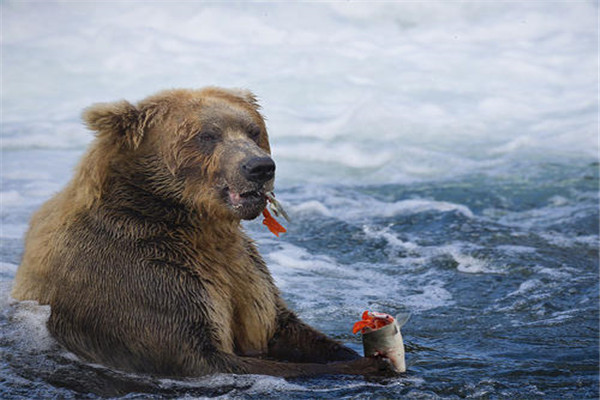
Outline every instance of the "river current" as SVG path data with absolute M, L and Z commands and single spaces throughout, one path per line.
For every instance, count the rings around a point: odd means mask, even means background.
M 599 395 L 599 264 L 598 63 L 598 4 L 594 1 L 518 2 L 297 2 L 2 2 L 2 107 L 0 220 L 0 399 L 98 398 L 347 399 L 597 399 Z M 44 327 L 50 310 L 31 302 L 15 302 L 9 295 L 23 249 L 23 238 L 33 211 L 66 184 L 92 136 L 78 119 L 82 109 L 92 103 L 127 99 L 134 102 L 163 88 L 208 86 L 247 87 L 257 94 L 267 120 L 277 172 L 276 193 L 292 218 L 286 234 L 276 239 L 258 220 L 242 224 L 256 241 L 287 303 L 303 320 L 361 352 L 360 337 L 351 334 L 352 325 L 366 309 L 390 313 L 411 312 L 411 318 L 403 328 L 408 372 L 392 380 L 342 376 L 287 380 L 273 377 L 220 375 L 189 379 L 171 379 L 126 373 L 83 362 L 56 344 Z

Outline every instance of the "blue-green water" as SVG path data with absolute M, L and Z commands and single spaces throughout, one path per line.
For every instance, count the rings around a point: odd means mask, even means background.
M 386 185 L 307 185 L 283 187 L 278 193 L 295 221 L 288 226 L 289 232 L 280 239 L 271 236 L 258 221 L 245 226 L 258 243 L 287 302 L 304 320 L 360 351 L 360 339 L 350 334 L 350 327 L 365 308 L 392 313 L 408 310 L 413 315 L 403 330 L 407 351 L 408 372 L 399 378 L 383 380 L 338 377 L 286 380 L 268 377 L 224 375 L 177 381 L 121 373 L 81 362 L 57 346 L 45 331 L 44 322 L 49 309 L 28 303 L 13 303 L 8 297 L 10 284 L 24 244 L 20 238 L 2 237 L 2 286 L 0 395 L 4 398 L 97 398 L 103 396 L 190 398 L 201 397 L 250 398 L 446 398 L 594 399 L 598 397 L 599 296 L 598 287 L 598 164 L 581 162 L 570 165 L 548 163 L 522 168 L 523 173 L 498 176 L 475 174 L 452 180 Z M 35 203 L 12 215 L 3 214 L 3 225 L 24 224 Z M 6 181 L 8 188 L 27 190 L 27 177 Z M 6 153 L 8 165 L 24 155 L 17 152 Z
M 204 1 L 99 1 L 85 2 L 4 0 L 0 2 L 1 27 L 0 166 L 0 399 L 86 398 L 242 398 L 575 399 L 598 399 L 599 369 L 598 94 L 598 0 L 497 2 L 451 1 L 210 2 Z M 407 374 L 387 381 L 341 377 L 289 380 L 268 377 L 221 375 L 181 381 L 126 374 L 83 363 L 57 346 L 44 329 L 49 309 L 11 300 L 9 293 L 21 257 L 28 220 L 41 203 L 63 187 L 92 136 L 80 123 L 80 111 L 93 103 L 125 99 L 134 102 L 165 88 L 197 88 L 210 85 L 251 89 L 257 95 L 267 122 L 277 169 L 276 192 L 293 218 L 287 234 L 277 240 L 258 220 L 244 225 L 256 240 L 288 304 L 306 321 L 360 351 L 360 339 L 349 330 L 365 308 L 386 312 L 410 311 L 413 315 L 403 330 L 407 351 Z

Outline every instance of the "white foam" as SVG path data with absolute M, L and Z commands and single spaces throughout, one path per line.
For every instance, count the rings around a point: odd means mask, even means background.
M 397 234 L 391 232 L 389 228 L 379 229 L 375 229 L 371 227 L 367 226 L 363 226 L 363 231 L 367 237 L 377 239 L 383 239 L 395 250 L 397 249 L 405 251 L 414 252 L 421 248 L 416 244 L 412 242 L 408 241 L 404 241 L 399 238 Z
M 459 272 L 473 274 L 503 274 L 507 273 L 506 267 L 494 264 L 492 260 L 482 259 L 469 254 L 480 247 L 478 246 L 464 242 L 456 243 L 452 243 L 442 246 L 421 246 L 414 242 L 400 239 L 397 234 L 392 231 L 388 228 L 379 229 L 368 226 L 364 226 L 363 231 L 367 237 L 375 239 L 384 239 L 387 243 L 386 253 L 390 256 L 391 260 L 414 272 L 431 263 L 433 259 L 442 256 L 450 256 L 457 264 L 456 268 Z M 535 249 L 517 247 L 516 251 L 535 251 Z M 401 255 L 397 255 L 399 251 Z
M 277 157 L 287 160 L 301 160 L 304 162 L 312 162 L 336 164 L 349 168 L 365 168 L 382 167 L 393 159 L 393 152 L 384 148 L 374 149 L 369 150 L 360 144 L 362 143 L 335 142 L 328 145 L 327 151 L 323 151 L 324 143 L 317 141 L 311 143 L 307 143 L 300 145 L 296 144 L 288 146 L 282 145 L 277 149 Z
M 306 176 L 306 169 L 320 170 L 329 181 L 402 182 L 413 179 L 437 179 L 472 172 L 500 172 L 515 159 L 553 159 L 562 155 L 592 159 L 597 157 L 596 69 L 596 7 L 593 2 L 557 3 L 550 7 L 534 2 L 503 7 L 490 3 L 480 5 L 433 2 L 418 6 L 405 2 L 362 5 L 358 3 L 278 4 L 180 3 L 173 5 L 143 2 L 99 8 L 82 2 L 67 8 L 51 2 L 43 4 L 11 3 L 6 5 L 2 40 L 4 56 L 13 62 L 5 64 L 3 94 L 5 132 L 0 146 L 5 149 L 56 148 L 83 148 L 92 136 L 79 124 L 80 109 L 94 102 L 126 98 L 134 101 L 163 88 L 213 85 L 249 87 L 259 94 L 268 121 L 281 179 L 311 181 L 323 175 Z M 304 168 L 291 168 L 299 161 Z
M 84 126 L 79 122 L 52 121 L 33 123 L 26 120 L 12 123 L 9 129 L 6 129 L 0 142 L 0 148 L 4 150 L 33 149 L 82 149 L 90 143 L 93 138 L 92 134 L 82 127 Z
M 518 253 L 533 253 L 537 251 L 536 248 L 530 247 L 531 246 L 511 245 L 500 245 L 495 247 L 498 250 L 504 251 L 511 254 Z
M 326 216 L 331 216 L 332 214 L 328 208 L 322 203 L 316 200 L 312 200 L 310 201 L 304 202 L 294 206 L 290 209 L 292 213 L 300 215 L 307 214 L 311 215 L 314 214 L 318 214 Z
M 506 295 L 509 297 L 520 295 L 523 295 L 531 292 L 537 289 L 542 286 L 543 286 L 543 283 L 538 279 L 532 278 L 534 279 L 528 279 L 521 283 L 518 289 Z
M 413 199 L 409 200 L 402 200 L 382 207 L 381 216 L 390 217 L 401 214 L 415 214 L 428 211 L 447 212 L 456 211 L 464 216 L 468 218 L 472 218 L 473 214 L 467 206 L 441 201 L 437 201 L 421 199 Z M 374 215 L 378 215 L 377 210 L 376 209 Z
M 12 190 L 0 193 L 0 208 L 4 213 L 8 213 L 12 210 L 17 209 L 26 205 L 37 204 L 46 199 L 55 193 L 60 189 L 61 184 L 48 181 L 32 181 L 28 183 L 20 185 L 19 190 Z M 3 226 L 4 229 L 9 226 Z
M 340 197 L 333 195 L 327 197 L 325 204 L 335 217 L 346 220 L 362 220 L 376 218 L 391 218 L 396 216 L 417 214 L 432 211 L 441 213 L 452 212 L 456 212 L 467 218 L 473 218 L 474 214 L 467 206 L 449 202 L 424 199 L 410 199 L 393 202 L 387 202 L 376 200 L 372 198 L 357 198 L 353 199 L 346 197 Z
M 1 262 L 0 263 L 0 274 L 3 275 L 8 275 L 12 277 L 15 275 L 18 267 L 19 266 L 11 263 Z
M 536 266 L 534 270 L 540 274 L 545 275 L 555 281 L 573 282 L 573 277 L 579 275 L 579 271 L 574 268 L 563 266 L 559 268 L 552 268 L 541 266 Z
M 413 312 L 421 312 L 453 304 L 453 296 L 448 290 L 444 288 L 444 283 L 437 280 L 433 280 L 427 284 L 419 286 L 419 293 L 409 295 L 403 298 L 402 301 L 405 306 Z
M 11 317 L 11 328 L 8 334 L 15 343 L 18 348 L 27 349 L 28 352 L 38 352 L 50 349 L 56 343 L 50 335 L 46 327 L 46 323 L 50 315 L 50 306 L 40 306 L 36 301 L 22 301 L 20 302 L 12 302 L 13 309 Z M 5 292 L 2 296 L 9 296 L 9 293 Z
M 19 180 L 48 180 L 51 178 L 51 174 L 47 171 L 33 170 L 18 169 L 13 170 L 9 170 L 5 167 L 0 173 L 4 179 Z
M 551 245 L 560 247 L 569 248 L 573 247 L 574 244 L 585 244 L 591 246 L 600 246 L 600 241 L 598 235 L 588 235 L 580 236 L 564 235 L 558 232 L 541 232 L 539 235 L 544 239 Z
M 24 236 L 29 226 L 25 223 L 11 224 L 7 223 L 3 223 L 0 229 L 0 236 L 4 239 L 22 239 Z
M 569 199 L 566 198 L 566 197 L 558 195 L 554 195 L 556 196 L 552 196 L 549 200 L 549 203 L 553 206 L 559 207 L 560 206 L 564 206 L 570 203 Z
M 275 391 L 303 390 L 302 387 L 288 382 L 282 378 L 273 377 L 261 375 L 247 375 L 219 374 L 199 378 L 177 379 L 164 378 L 159 380 L 161 388 L 167 389 L 174 388 L 211 388 L 234 387 L 250 387 L 244 391 L 255 394 L 267 393 Z M 228 394 L 223 397 L 228 399 Z
M 12 206 L 20 204 L 23 202 L 23 199 L 19 192 L 15 190 L 12 190 L 8 191 L 4 191 L 0 192 L 0 207 Z
M 371 264 L 359 262 L 351 265 L 341 265 L 333 258 L 317 254 L 311 254 L 304 249 L 287 243 L 281 243 L 275 251 L 265 254 L 265 258 L 278 284 L 287 297 L 294 301 L 297 310 L 304 318 L 320 320 L 327 319 L 330 313 L 355 314 L 369 304 L 381 304 L 408 309 L 412 312 L 421 312 L 452 304 L 452 295 L 445 287 L 444 282 L 437 273 L 421 267 L 427 264 L 427 257 L 422 257 L 422 263 L 418 263 L 419 257 L 414 258 L 408 257 L 397 263 L 397 259 L 392 259 L 390 264 Z M 404 246 L 404 243 L 394 242 L 393 236 L 387 236 L 394 245 Z M 410 244 L 406 246 L 420 252 L 416 246 Z M 379 237 L 385 238 L 385 231 Z M 411 272 L 404 275 L 404 271 Z
M 457 270 L 464 273 L 469 273 L 473 274 L 482 273 L 488 273 L 492 271 L 490 267 L 488 262 L 484 260 L 478 259 L 469 255 L 458 253 L 453 253 L 452 255 L 454 259 L 458 264 L 457 266 Z
M 582 212 L 582 206 L 579 204 L 569 204 L 558 206 L 554 205 L 513 212 L 503 212 L 502 216 L 498 218 L 498 222 L 509 226 L 515 226 L 529 229 L 533 227 L 546 227 L 562 223 L 564 221 L 572 219 L 577 214 Z M 486 213 L 493 215 L 494 210 L 486 210 Z M 590 207 L 588 205 L 583 207 Z M 547 234 L 550 236 L 553 234 Z
M 302 248 L 285 243 L 281 246 L 280 250 L 275 251 L 268 254 L 269 260 L 275 265 L 280 266 L 286 269 L 315 270 L 327 270 L 337 268 L 335 261 L 330 257 L 322 255 L 312 255 Z
M 263 395 L 271 393 L 274 391 L 278 392 L 297 391 L 306 391 L 306 389 L 300 385 L 295 384 L 291 383 L 286 380 L 282 378 L 273 377 L 265 376 L 257 376 L 252 386 L 248 389 L 247 393 L 250 394 L 259 395 L 263 394 Z
M 562 311 L 558 312 L 554 312 L 548 317 L 533 321 L 529 322 L 519 322 L 514 325 L 523 326 L 527 326 L 531 327 L 540 326 L 550 326 L 559 325 L 574 318 L 579 310 L 573 309 L 571 310 Z

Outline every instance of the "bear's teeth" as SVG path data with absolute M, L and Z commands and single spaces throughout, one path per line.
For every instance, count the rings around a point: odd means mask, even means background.
M 230 203 L 234 206 L 239 206 L 245 201 L 243 200 L 252 199 L 257 199 L 261 197 L 262 196 L 260 192 L 256 191 L 250 191 L 242 193 L 241 193 L 230 191 L 229 194 Z

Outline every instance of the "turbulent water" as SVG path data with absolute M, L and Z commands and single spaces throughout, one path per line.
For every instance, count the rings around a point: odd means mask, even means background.
M 233 398 L 596 399 L 599 395 L 599 218 L 597 1 L 497 3 L 456 2 L 206 3 L 114 2 L 110 3 L 30 2 L 2 2 L 2 125 L 0 287 L 0 397 L 8 399 L 51 398 Z M 275 239 L 257 220 L 243 225 L 257 242 L 287 302 L 305 321 L 360 351 L 360 339 L 349 330 L 365 308 L 394 314 L 406 310 L 413 315 L 403 330 L 407 353 L 407 373 L 395 379 L 375 380 L 358 377 L 330 377 L 286 380 L 274 377 L 221 375 L 181 380 L 129 374 L 82 362 L 56 344 L 44 328 L 50 309 L 9 298 L 12 282 L 23 251 L 23 238 L 31 213 L 66 183 L 91 137 L 78 120 L 81 109 L 94 102 L 127 99 L 134 101 L 163 88 L 208 86 L 247 87 L 257 92 L 266 116 L 277 167 L 277 194 L 293 218 L 284 237 Z

